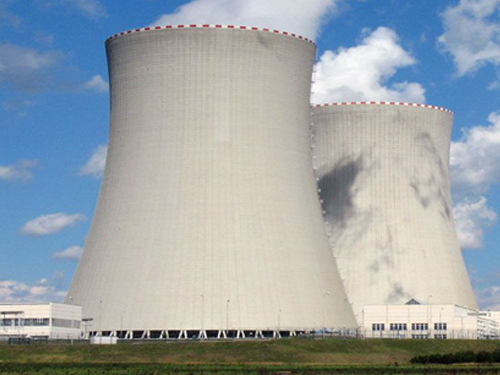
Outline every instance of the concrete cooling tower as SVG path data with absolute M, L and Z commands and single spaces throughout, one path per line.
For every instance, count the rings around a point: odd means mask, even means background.
M 356 317 L 361 322 L 363 305 L 378 304 L 402 304 L 413 298 L 425 303 L 440 304 L 452 303 L 473 308 L 477 307 L 455 232 L 449 181 L 449 149 L 454 114 L 445 109 L 432 106 L 406 103 L 356 102 L 313 107 L 313 148 L 324 214 L 331 235 L 330 241 L 349 299 L 353 304 Z
M 322 327 L 355 327 L 356 323 L 338 274 L 324 226 L 311 159 L 309 97 L 315 45 L 307 39 L 288 33 L 264 29 L 215 25 L 181 25 L 138 29 L 113 36 L 106 42 L 111 86 L 111 118 L 109 152 L 97 210 L 86 245 L 66 302 L 82 305 L 85 316 L 93 319 L 91 332 L 122 337 L 176 337 L 275 336 Z

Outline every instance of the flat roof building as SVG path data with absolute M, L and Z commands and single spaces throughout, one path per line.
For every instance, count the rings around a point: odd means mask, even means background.
M 77 339 L 81 337 L 82 331 L 82 309 L 80 306 L 57 303 L 28 303 L 24 304 L 0 304 L 0 340 L 17 337 L 23 337 L 43 339 Z
M 362 312 L 362 328 L 366 338 L 432 339 L 499 339 L 499 322 L 487 313 L 452 304 L 435 305 L 421 304 L 417 301 L 412 300 L 403 305 L 364 305 Z

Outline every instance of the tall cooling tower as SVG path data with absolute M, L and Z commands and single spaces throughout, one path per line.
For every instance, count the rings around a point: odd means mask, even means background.
M 183 337 L 190 335 L 225 335 L 227 331 L 256 335 L 328 327 L 354 327 L 356 323 L 339 277 L 323 223 L 311 161 L 309 106 L 311 76 L 316 46 L 303 37 L 272 30 L 229 26 L 189 25 L 139 29 L 110 37 L 106 43 L 111 86 L 111 118 L 109 151 L 99 203 L 88 239 L 67 300 L 83 306 L 85 317 L 93 318 L 92 331 L 108 334 Z
M 347 293 L 360 323 L 363 304 L 402 304 L 413 298 L 425 303 L 440 304 L 451 303 L 476 308 L 476 302 L 464 264 L 456 235 L 452 209 L 449 178 L 449 149 L 453 118 L 451 111 L 438 107 L 408 103 L 356 102 L 317 106 L 313 108 L 313 148 L 324 215 L 331 235 L 330 241 Z

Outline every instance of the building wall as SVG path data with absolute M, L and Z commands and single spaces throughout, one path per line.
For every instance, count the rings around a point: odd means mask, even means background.
M 419 338 L 458 339 L 499 339 L 499 323 L 482 315 L 478 311 L 455 305 L 366 305 L 362 310 L 362 326 L 366 338 Z
M 311 76 L 315 53 L 314 44 L 297 37 L 272 32 L 199 26 L 134 32 L 109 39 L 107 44 L 111 89 L 111 131 L 107 163 L 98 207 L 84 251 L 68 296 L 84 308 L 85 316 L 93 318 L 93 329 L 99 331 L 130 330 L 212 330 L 235 329 L 289 330 L 355 326 L 355 321 L 339 277 L 324 228 L 311 161 L 309 103 Z
M 313 109 L 313 141 L 318 180 L 325 218 L 330 232 L 330 242 L 355 313 L 359 322 L 362 306 L 366 304 L 402 304 L 412 298 L 434 304 L 456 304 L 475 309 L 477 305 L 463 261 L 454 226 L 449 177 L 449 151 L 453 114 L 441 108 L 400 103 L 340 103 L 336 105 L 318 106 Z
M 81 337 L 82 308 L 79 306 L 54 303 L 42 303 L 38 304 L 0 304 L 0 337 L 20 336 L 35 337 L 44 337 L 52 339 L 75 339 Z M 12 314 L 15 310 L 18 314 Z

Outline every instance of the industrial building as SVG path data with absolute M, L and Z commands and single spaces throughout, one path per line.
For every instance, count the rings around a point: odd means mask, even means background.
M 82 335 L 83 326 L 82 323 L 82 308 L 78 306 L 55 303 L 37 303 L 13 304 L 0 304 L 0 340 L 23 337 L 38 339 L 79 339 Z
M 361 318 L 364 337 L 369 338 L 429 339 L 499 339 L 500 335 L 499 328 L 500 321 L 489 312 L 481 312 L 457 305 L 427 305 L 411 299 L 409 302 L 403 305 L 364 305 Z
M 83 306 L 85 317 L 93 319 L 93 334 L 132 338 L 281 337 L 326 327 L 356 328 L 357 324 L 338 273 L 325 230 L 311 158 L 310 129 L 310 100 L 311 77 L 316 50 L 314 43 L 294 34 L 265 29 L 216 25 L 179 25 L 139 29 L 115 35 L 106 41 L 111 87 L 111 117 L 109 151 L 98 206 L 87 242 L 66 302 Z
M 312 112 L 314 161 L 325 219 L 330 237 L 330 243 L 351 304 L 359 324 L 363 322 L 361 313 L 364 305 L 402 305 L 411 298 L 435 305 L 458 305 L 477 311 L 477 303 L 468 277 L 455 231 L 449 180 L 449 151 L 454 114 L 444 108 L 428 105 L 393 102 L 351 102 L 315 106 Z

